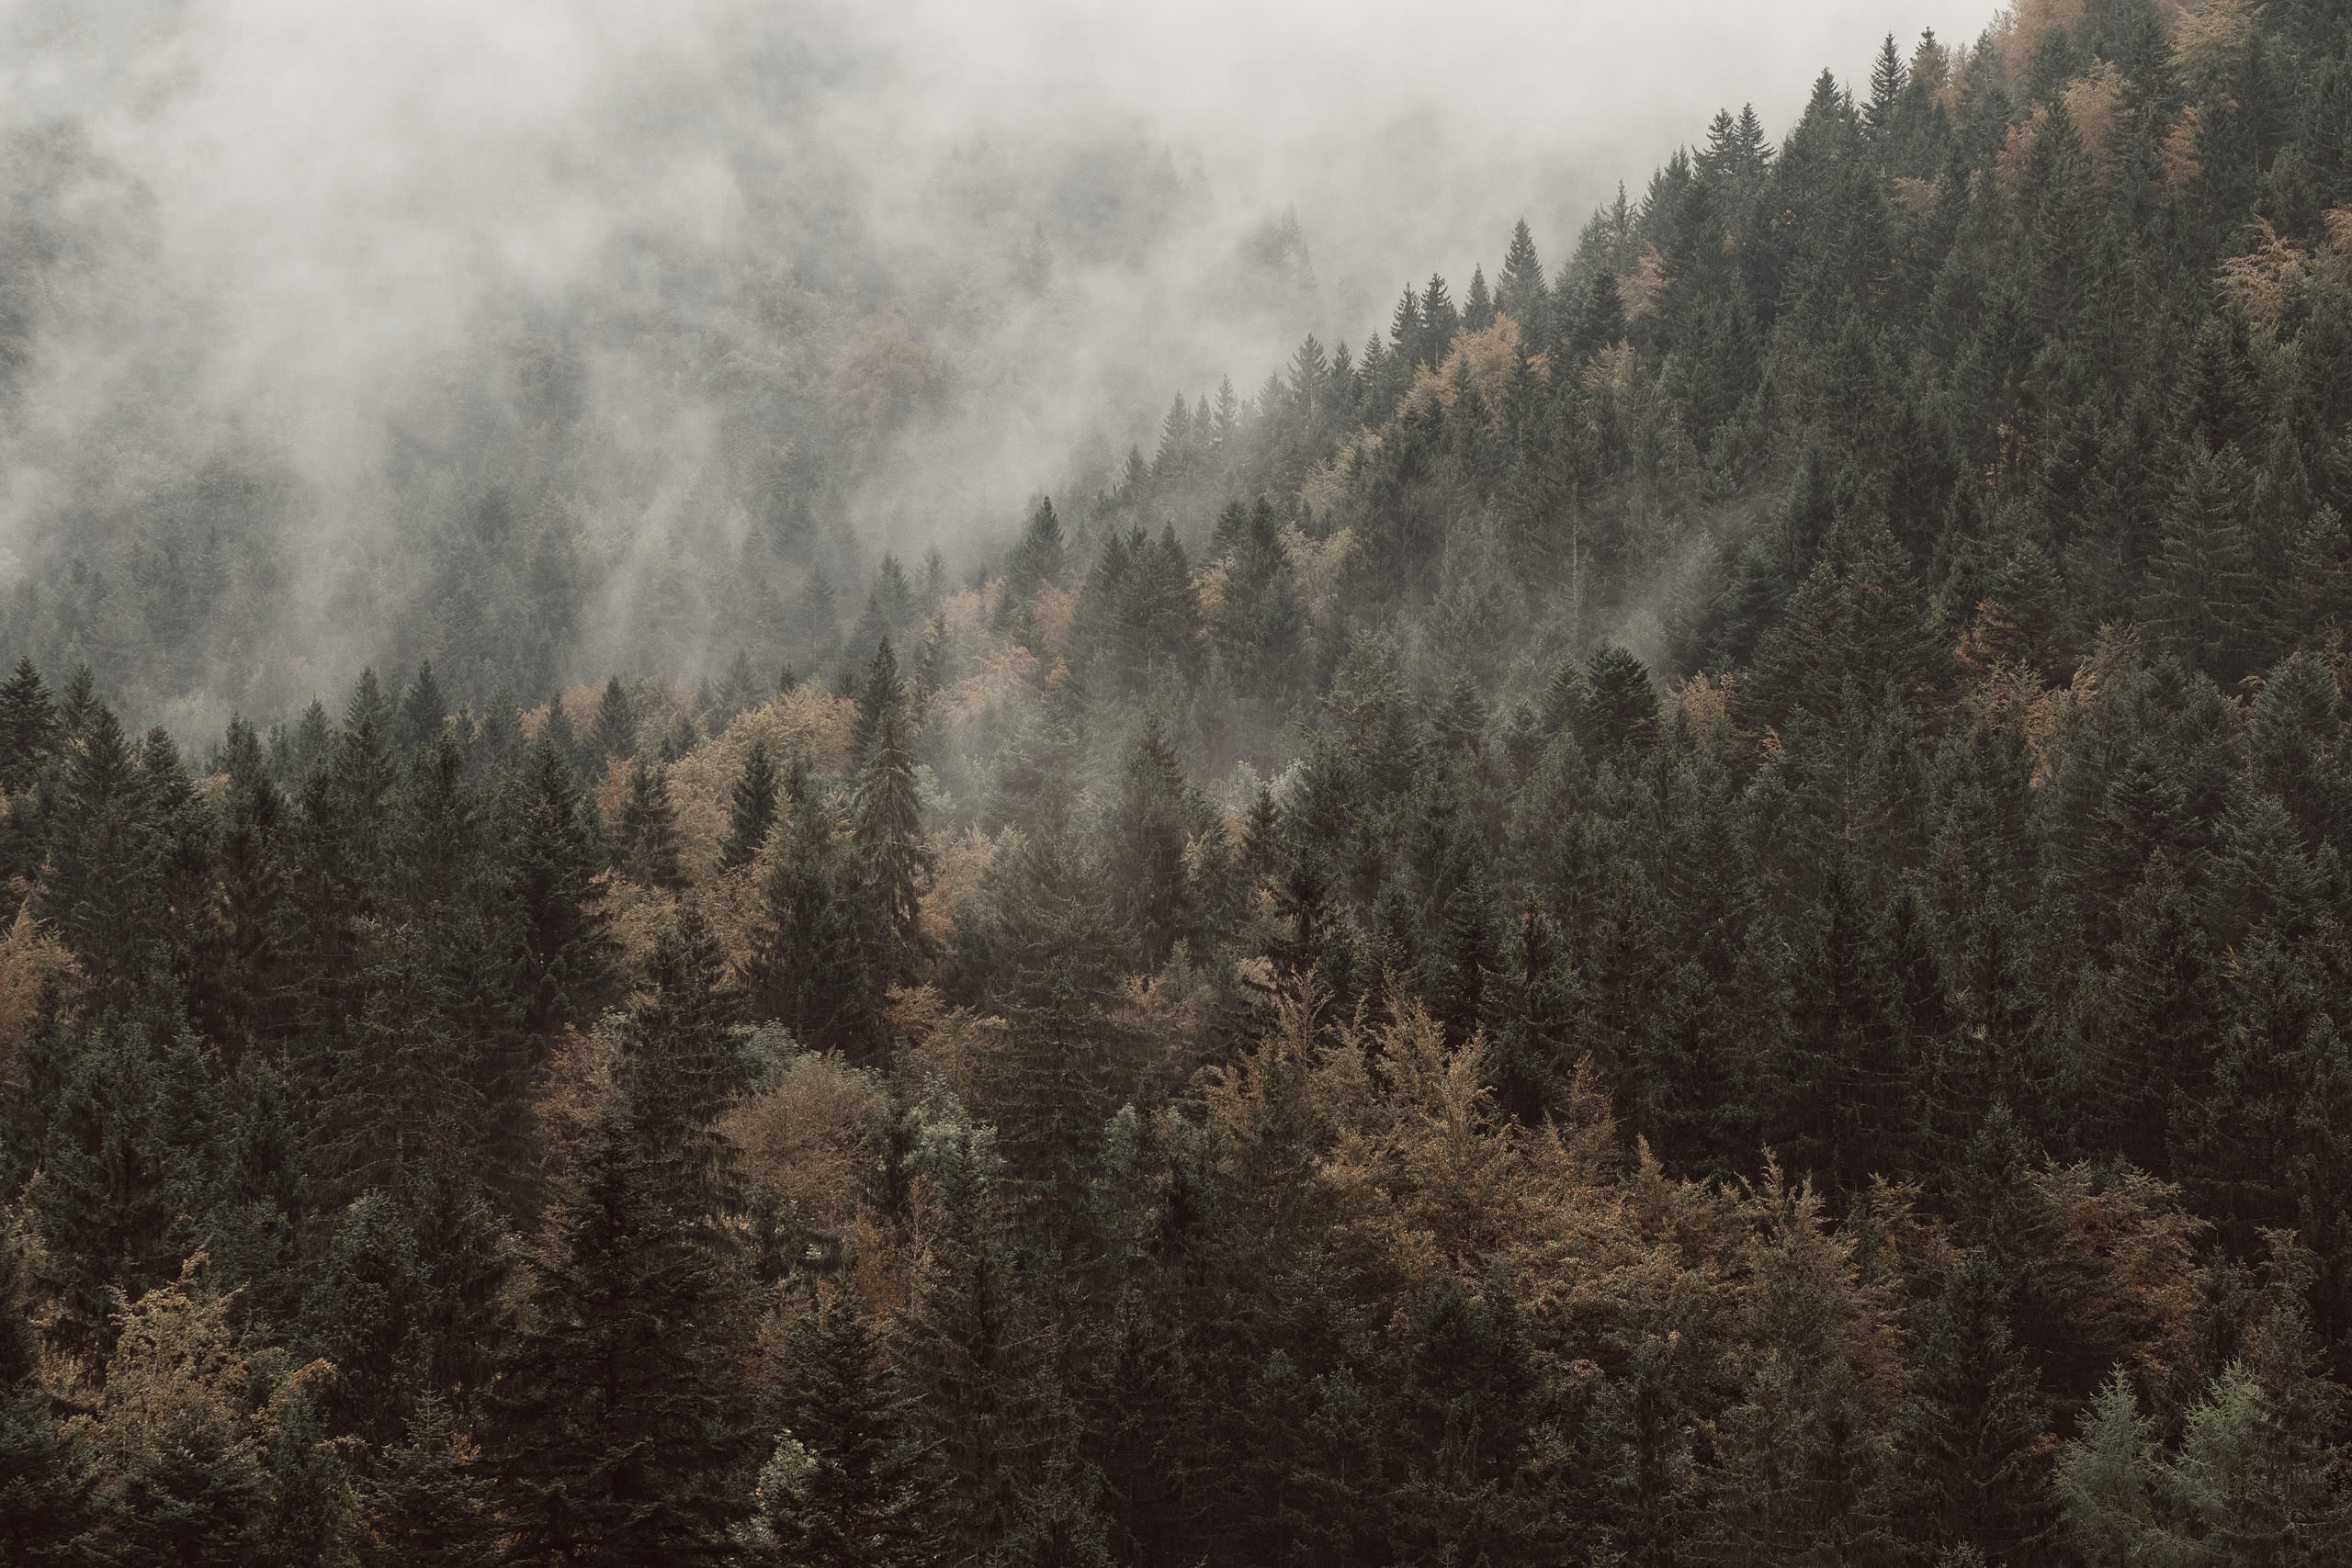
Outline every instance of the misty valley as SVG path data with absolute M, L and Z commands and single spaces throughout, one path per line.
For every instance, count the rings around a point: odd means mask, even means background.
M 1018 46 L 946 28 L 931 54 L 823 5 L 381 9 L 13 0 L 0 17 L 0 1565 L 1460 1566 L 2321 1567 L 2352 1561 L 2352 15 L 2339 0 L 2018 0 L 1966 41 L 1848 39 L 1861 72 L 1749 85 L 1759 102 L 1664 130 L 1650 176 L 1442 237 L 1340 217 L 1363 177 L 1430 222 L 1524 183 L 1516 153 L 1406 113 L 1265 201 L 1222 148 L 1278 147 L 1329 100 L 1161 136 L 1070 86 L 994 118 L 937 105 L 1015 95 Z M 1679 107 L 1669 53 L 1611 61 Z

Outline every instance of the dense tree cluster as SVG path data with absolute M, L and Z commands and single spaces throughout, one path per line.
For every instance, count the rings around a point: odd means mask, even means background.
M 164 730 L 128 734 L 85 669 L 54 686 L 27 660 L 0 688 L 1 856 L 24 905 L 0 947 L 0 1554 L 22 1562 L 2324 1564 L 2352 1551 L 2352 652 L 2342 640 L 2352 535 L 2352 31 L 2327 5 L 2025 5 L 1969 49 L 1884 47 L 1863 99 L 1826 77 L 1780 147 L 1744 112 L 1593 220 L 1556 274 L 1521 225 L 1490 281 L 1416 286 L 1361 355 L 1308 341 L 1257 396 L 1180 400 L 1113 489 L 1035 509 L 995 568 L 961 585 L 886 558 L 847 633 L 827 590 L 803 604 L 801 675 L 617 676 L 533 705 L 445 694 L 430 666 L 263 733 L 239 720 L 196 761 Z

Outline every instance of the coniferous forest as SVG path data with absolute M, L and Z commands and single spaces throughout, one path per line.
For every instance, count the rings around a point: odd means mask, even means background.
M 615 668 L 558 690 L 588 577 L 539 510 L 494 489 L 406 547 L 447 555 L 449 604 L 332 705 L 142 733 L 166 664 L 266 601 L 240 590 L 163 615 L 137 581 L 202 597 L 205 571 L 75 568 L 0 602 L 0 857 L 16 908 L 0 974 L 0 1562 L 28 1564 L 2332 1564 L 2352 1560 L 2352 45 L 2334 0 L 2035 0 L 1971 43 L 1887 40 L 1866 83 L 1823 77 L 1780 138 L 1733 110 L 1548 257 L 1524 223 L 1467 280 L 1431 276 L 1361 345 L 1307 341 L 1254 392 L 1189 387 L 1108 481 L 1039 497 L 978 569 L 810 553 L 807 526 L 745 568 L 702 667 Z M 238 485 L 222 479 L 208 561 L 237 560 Z

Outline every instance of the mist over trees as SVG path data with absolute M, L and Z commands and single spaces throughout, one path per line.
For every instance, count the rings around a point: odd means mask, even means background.
M 680 352 L 679 383 L 773 374 L 718 467 L 780 546 L 589 570 L 599 526 L 555 502 L 628 495 L 629 452 L 564 430 L 562 349 L 533 398 L 451 423 L 481 466 L 413 476 L 444 498 L 374 570 L 426 574 L 387 660 L 323 701 L 184 733 L 122 716 L 277 689 L 213 683 L 274 638 L 270 489 L 224 467 L 172 506 L 75 514 L 88 559 L 32 555 L 1 616 L 0 860 L 19 908 L 0 945 L 0 1553 L 28 1563 L 2335 1563 L 2352 1554 L 2352 23 L 2327 4 L 2030 0 L 1968 43 L 1886 39 L 1866 80 L 1821 75 L 1792 125 L 1733 107 L 1569 236 L 1500 232 L 1467 276 L 1418 276 L 1361 342 L 1301 341 L 1262 382 L 1173 389 L 1154 434 L 1091 479 L 1036 495 L 971 562 L 861 549 L 813 523 L 900 447 L 856 433 L 987 389 L 920 382 L 933 320 L 835 310 L 804 284 L 744 294 L 731 348 L 632 316 L 681 297 L 650 261 L 643 298 L 571 303 L 548 344 L 639 330 Z M 72 246 L 38 211 L 8 227 L 16 279 L 63 265 Z M 1306 236 L 1274 226 L 1255 287 L 1295 288 Z M 1186 179 L 1136 156 L 1137 212 L 1182 210 Z M 635 631 L 586 668 L 594 606 L 624 599 Z M 1015 299 L 1033 248 L 967 298 Z

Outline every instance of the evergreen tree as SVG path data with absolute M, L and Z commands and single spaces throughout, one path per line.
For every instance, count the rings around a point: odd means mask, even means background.
M 1524 219 L 1516 223 L 1498 280 L 1495 302 L 1499 312 L 1510 316 L 1521 325 L 1522 332 L 1540 341 L 1545 336 L 1541 314 L 1548 300 L 1548 288 L 1544 267 Z
M 861 772 L 852 809 L 852 840 L 862 874 L 860 882 L 875 915 L 874 933 L 879 945 L 872 964 L 880 976 L 900 984 L 911 984 L 923 967 L 930 943 L 922 929 L 922 897 L 931 889 L 936 864 L 922 826 L 918 783 L 904 735 L 903 704 L 884 707 Z
M 58 1426 L 51 1397 L 37 1380 L 40 1352 L 23 1300 L 21 1258 L 13 1244 L 0 1244 L 0 1556 L 30 1568 L 60 1568 L 86 1562 L 84 1537 L 93 1522 L 88 1491 L 71 1442 Z
M 1594 757 L 1606 757 L 1628 747 L 1645 748 L 1656 732 L 1657 703 L 1646 668 L 1630 653 L 1616 645 L 1604 643 L 1594 649 L 1585 672 L 1584 700 L 1577 716 L 1577 737 L 1580 745 Z
M 1005 592 L 1012 600 L 1025 601 L 1039 585 L 1057 581 L 1065 566 L 1065 545 L 1062 525 L 1050 499 L 1041 497 L 1006 562 Z
M 1483 266 L 1474 266 L 1473 278 L 1464 304 L 1462 322 L 1464 329 L 1473 333 L 1483 332 L 1493 324 L 1496 312 L 1496 304 L 1483 274 Z
M 2041 1549 L 2050 1525 L 2047 1475 L 2054 1450 L 2038 1380 L 2010 1337 L 1997 1271 L 1983 1252 L 1971 1250 L 1951 1266 L 1919 1358 L 1920 1374 L 1907 1441 L 1914 1468 L 1909 1528 L 1928 1551 L 1946 1551 L 1972 1546 L 1988 1562 L 2026 1562 Z
M 675 886 L 681 880 L 676 821 L 668 789 L 668 766 L 661 762 L 649 763 L 641 754 L 633 757 L 625 781 L 615 833 L 616 859 L 628 874 L 648 886 L 662 887 Z
M 57 750 L 62 720 L 29 656 L 20 658 L 12 675 L 0 687 L 0 790 L 14 795 L 30 789 L 40 773 Z
M 777 798 L 777 782 L 775 766 L 764 741 L 755 739 L 750 745 L 730 794 L 729 833 L 721 847 L 719 865 L 729 871 L 751 863 L 763 850 L 775 819 Z
M 416 678 L 401 697 L 390 739 L 394 750 L 403 753 L 438 740 L 448 717 L 447 706 L 429 660 L 420 666 Z
M 726 1140 L 710 1123 L 741 1077 L 727 1031 L 720 960 L 707 929 L 689 911 L 656 949 L 647 995 L 630 1010 L 614 1066 L 613 1086 L 594 1114 L 571 1174 L 535 1249 L 526 1319 L 496 1392 L 499 1490 L 512 1510 L 513 1557 L 525 1562 L 686 1562 L 728 1561 L 751 1494 L 752 1415 L 737 1365 L 750 1348 L 749 1275 L 733 1219 L 742 1205 Z
M 797 1318 L 783 1353 L 777 1405 L 783 1427 L 774 1455 L 761 1473 L 756 1503 L 769 1561 L 814 1568 L 891 1568 L 929 1562 L 933 1555 L 923 1455 L 908 1427 L 904 1404 L 893 1390 L 874 1330 L 856 1304 L 835 1296 Z
M 630 699 L 616 676 L 606 682 L 589 739 L 589 750 L 600 762 L 613 761 L 627 761 L 638 753 L 638 724 Z
M 593 805 L 552 740 L 544 736 L 534 744 L 496 810 L 501 823 L 494 840 L 502 844 L 500 905 L 504 924 L 514 939 L 515 987 L 524 1002 L 524 1028 L 537 1035 L 571 1019 L 585 1016 L 609 983 L 609 938 L 603 895 L 594 879 L 603 861 Z
M 743 974 L 755 1015 L 782 1021 L 798 1040 L 816 1050 L 837 1050 L 863 1061 L 876 1041 L 875 1002 L 865 954 L 858 885 L 842 840 L 838 808 L 829 800 L 809 799 L 795 807 L 779 839 L 763 889 L 762 915 Z
M 1204 807 L 1189 785 L 1158 716 L 1148 711 L 1125 772 L 1108 871 L 1119 917 L 1138 945 L 1145 970 L 1156 972 L 1191 929 L 1193 910 L 1185 862 L 1186 848 L 1204 815 Z

